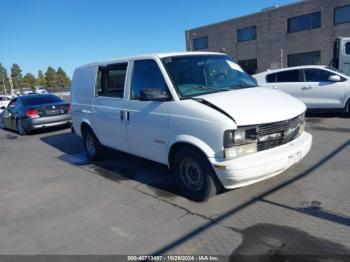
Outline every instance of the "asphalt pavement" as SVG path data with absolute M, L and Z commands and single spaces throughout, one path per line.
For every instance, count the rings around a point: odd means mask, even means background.
M 182 197 L 177 188 L 173 177 L 166 167 L 147 160 L 111 150 L 104 161 L 92 164 L 87 159 L 80 139 L 67 129 L 52 129 L 22 137 L 11 131 L 0 130 L 0 255 L 19 254 L 96 254 L 148 254 L 186 254 L 225 255 L 228 259 L 240 254 L 259 255 L 281 254 L 286 255 L 350 255 L 350 119 L 338 116 L 327 116 L 307 117 L 307 130 L 313 134 L 314 140 L 312 149 L 305 159 L 277 177 L 247 187 L 225 192 L 203 203 L 196 203 Z

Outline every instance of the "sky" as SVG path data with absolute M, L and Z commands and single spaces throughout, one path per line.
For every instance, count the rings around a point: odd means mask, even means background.
M 298 1 L 296 0 L 138 0 L 0 0 L 0 62 L 9 70 L 13 63 L 19 64 L 24 74 L 29 72 L 37 75 L 38 70 L 46 71 L 49 64 L 55 68 L 60 66 L 71 76 L 77 66 L 93 62 L 126 56 L 146 53 L 174 51 L 185 51 L 185 30 L 237 17 L 259 11 L 264 8 L 276 5 L 280 6 Z

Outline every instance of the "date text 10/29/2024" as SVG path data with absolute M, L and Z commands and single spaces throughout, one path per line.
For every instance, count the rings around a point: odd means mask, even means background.
M 199 255 L 195 256 L 189 255 L 191 256 L 173 255 L 166 255 L 162 256 L 160 255 L 158 256 L 128 256 L 127 259 L 129 261 L 219 261 L 219 257 L 218 256 L 204 255 Z

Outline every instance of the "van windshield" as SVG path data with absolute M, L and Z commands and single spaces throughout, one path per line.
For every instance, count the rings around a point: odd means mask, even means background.
M 162 61 L 177 91 L 181 98 L 189 98 L 200 95 L 225 91 L 255 87 L 257 86 L 256 80 L 242 70 L 241 67 L 234 62 L 226 55 L 194 55 L 190 56 L 176 56 L 163 58 Z

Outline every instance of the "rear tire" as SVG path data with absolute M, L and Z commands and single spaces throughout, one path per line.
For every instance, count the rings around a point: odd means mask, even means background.
M 18 134 L 22 136 L 27 134 L 27 132 L 24 127 L 22 121 L 23 120 L 17 120 L 16 123 L 17 130 Z
M 190 147 L 186 147 L 179 150 L 176 154 L 174 158 L 173 168 L 176 178 L 178 184 L 182 192 L 186 197 L 195 201 L 204 201 L 217 194 L 221 191 L 222 186 L 218 180 L 214 171 L 206 156 L 200 151 L 194 148 Z
M 95 161 L 97 161 L 103 159 L 105 152 L 104 147 L 102 146 L 93 132 L 90 128 L 87 128 L 84 132 L 83 134 L 84 146 L 86 150 L 88 156 L 90 160 Z

